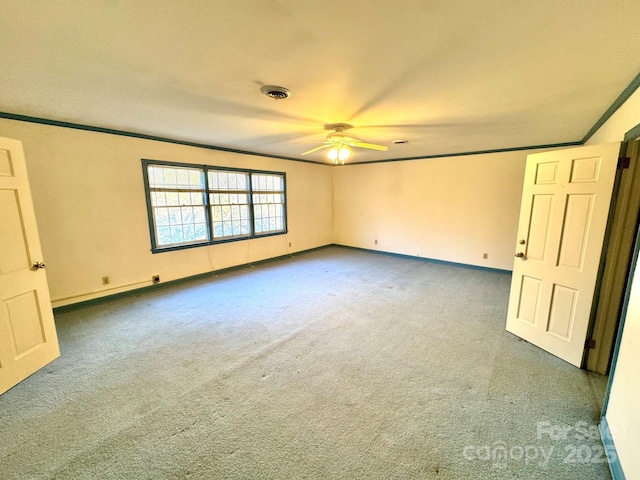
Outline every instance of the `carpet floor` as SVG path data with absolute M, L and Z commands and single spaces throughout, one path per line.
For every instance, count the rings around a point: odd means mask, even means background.
M 329 247 L 289 258 L 56 314 L 62 357 L 0 396 L 0 479 L 158 479 L 207 478 L 260 479 L 605 479 L 610 478 L 596 430 L 606 378 L 580 370 L 504 331 L 511 275 L 506 273 L 334 247 Z

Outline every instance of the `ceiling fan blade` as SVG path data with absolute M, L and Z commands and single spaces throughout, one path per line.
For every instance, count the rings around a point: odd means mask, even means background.
M 325 144 L 307 151 L 301 154 L 302 155 L 306 155 L 322 149 L 330 147 L 333 144 Z
M 354 141 L 352 142 L 348 142 L 349 145 L 360 148 L 364 148 L 376 150 L 381 151 L 387 151 L 389 147 L 380 145 L 367 143 L 359 141 Z

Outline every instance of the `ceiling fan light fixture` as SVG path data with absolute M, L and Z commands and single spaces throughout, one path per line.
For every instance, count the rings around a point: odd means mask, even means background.
M 351 149 L 346 145 L 339 144 L 331 147 L 327 154 L 328 158 L 333 161 L 334 164 L 338 164 L 339 160 L 344 165 L 344 161 L 350 157 L 352 153 Z

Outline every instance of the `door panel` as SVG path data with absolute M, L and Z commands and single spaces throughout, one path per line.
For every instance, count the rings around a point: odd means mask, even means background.
M 37 296 L 37 291 L 30 291 L 6 300 L 6 304 L 8 313 L 8 319 L 11 329 L 13 344 L 15 348 L 14 353 L 16 359 L 33 349 L 45 343 L 44 329 L 42 323 L 42 317 L 39 311 Z
M 560 243 L 560 251 L 559 255 L 558 266 L 582 270 L 587 243 L 588 236 L 594 199 L 594 195 L 581 195 L 568 195 L 566 204 L 565 219 L 563 225 Z
M 553 203 L 554 199 L 553 195 L 534 195 L 533 198 L 529 234 L 529 244 L 527 248 L 527 258 L 531 261 L 535 261 L 544 262 L 547 255 L 550 223 L 553 211 Z
M 0 251 L 0 274 L 6 274 L 28 268 L 28 253 L 26 249 L 27 242 L 24 236 L 24 227 L 20 210 L 19 201 L 15 191 L 7 190 L 0 190 L 0 217 L 2 220 L 0 227 L 0 244 L 3 248 Z
M 13 386 L 59 356 L 59 350 L 44 268 L 34 268 L 34 264 L 43 262 L 21 143 L 15 140 L 0 138 L 0 233 L 0 317 L 0 394 Z
M 528 157 L 523 192 L 507 325 L 507 330 L 577 366 L 581 365 L 591 314 L 591 310 L 608 216 L 620 144 L 613 143 L 534 154 Z
M 526 276 L 522 276 L 522 285 L 521 287 L 517 318 L 534 326 L 536 322 L 540 293 L 542 282 L 538 279 Z
M 571 336 L 571 329 L 575 315 L 575 309 L 578 291 L 561 285 L 554 284 L 553 288 L 549 319 L 547 331 L 556 335 L 568 341 Z

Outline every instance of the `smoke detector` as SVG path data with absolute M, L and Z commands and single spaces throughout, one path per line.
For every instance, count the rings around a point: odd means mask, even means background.
M 286 88 L 278 86 L 270 85 L 263 85 L 259 90 L 266 96 L 276 100 L 284 99 L 288 98 L 291 94 L 290 90 Z

